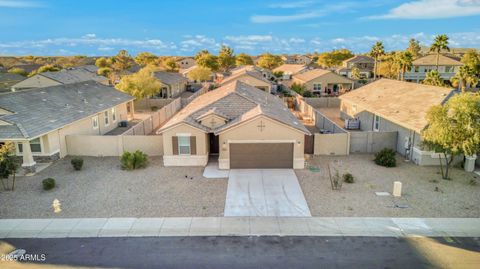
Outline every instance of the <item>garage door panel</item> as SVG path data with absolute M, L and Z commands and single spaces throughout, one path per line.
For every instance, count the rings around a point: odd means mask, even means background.
M 241 168 L 293 168 L 293 143 L 232 143 L 230 146 L 230 169 Z

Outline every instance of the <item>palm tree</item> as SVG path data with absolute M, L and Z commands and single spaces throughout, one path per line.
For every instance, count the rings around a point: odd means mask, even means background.
M 474 86 L 478 84 L 479 80 L 479 79 L 475 73 L 475 71 L 470 67 L 465 65 L 465 66 L 460 67 L 459 71 L 455 74 L 455 76 L 451 78 L 451 82 L 458 85 L 462 92 L 465 92 L 467 85 Z
M 435 70 L 429 71 L 431 72 L 426 73 L 426 76 L 422 83 L 426 85 L 439 86 L 445 86 L 443 79 L 440 76 L 439 72 Z
M 440 54 L 441 51 L 444 50 L 450 51 L 450 48 L 448 47 L 449 41 L 448 43 L 449 38 L 447 35 L 443 34 L 435 37 L 434 41 L 431 46 L 430 48 L 430 52 L 434 52 L 437 54 L 436 59 L 436 70 L 438 71 L 439 60 Z
M 397 65 L 399 69 L 399 75 L 398 79 L 403 81 L 404 79 L 405 72 L 411 70 L 413 63 L 413 56 L 411 52 L 407 51 L 403 52 L 397 52 L 394 60 Z
M 377 75 L 377 68 L 378 58 L 386 54 L 382 42 L 378 41 L 372 46 L 370 53 L 370 56 L 374 58 L 374 79 L 376 79 Z

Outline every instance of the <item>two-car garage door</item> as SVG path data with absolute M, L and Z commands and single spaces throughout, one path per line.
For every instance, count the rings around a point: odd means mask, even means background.
M 290 142 L 291 143 L 230 143 L 230 169 L 255 168 L 293 168 L 293 150 L 294 144 Z

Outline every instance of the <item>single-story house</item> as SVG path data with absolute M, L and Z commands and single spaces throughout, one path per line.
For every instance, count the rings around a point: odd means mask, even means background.
M 0 95 L 0 142 L 4 143 L 8 141 L 14 142 L 16 146 L 16 155 L 23 158 L 23 167 L 28 171 L 35 171 L 36 162 L 48 161 L 57 159 L 67 155 L 66 136 L 78 134 L 101 135 L 106 133 L 117 127 L 118 121 L 127 119 L 133 116 L 133 97 L 117 90 L 112 87 L 104 85 L 94 81 L 86 81 L 70 84 L 65 84 L 24 91 L 6 93 Z
M 307 70 L 307 66 L 303 64 L 282 64 L 282 65 L 272 70 L 275 74 L 277 72 L 281 72 L 284 74 L 283 75 L 282 79 L 287 80 L 291 79 L 292 76 L 299 73 L 303 72 Z
M 179 69 L 187 69 L 197 64 L 194 58 L 192 57 L 183 57 L 185 58 L 178 59 L 176 62 L 177 65 Z
M 159 97 L 164 98 L 175 98 L 182 94 L 182 93 L 186 91 L 187 87 L 188 79 L 178 73 L 163 71 L 154 72 L 154 77 L 160 81 L 162 85 L 162 88 Z
M 436 54 L 430 54 L 423 57 L 417 59 L 412 62 L 412 66 L 411 70 L 406 72 L 404 76 L 405 80 L 418 83 L 424 80 L 427 73 L 433 70 L 437 70 L 436 62 L 437 56 Z M 447 82 L 455 75 L 463 64 L 458 57 L 453 56 L 449 55 L 444 55 L 440 54 L 439 58 L 438 67 L 438 71 L 442 79 Z
M 1 72 L 0 73 L 0 92 L 6 91 L 10 91 L 11 90 L 11 86 L 25 79 L 25 77 L 21 75 L 13 73 Z
M 218 155 L 219 169 L 247 168 L 289 168 L 300 169 L 304 167 L 304 143 L 305 135 L 311 135 L 299 120 L 290 112 L 281 99 L 240 81 L 234 81 L 198 97 L 181 110 L 156 133 L 163 135 L 164 160 L 164 166 L 206 166 L 210 155 Z
M 373 73 L 374 67 L 374 58 L 364 55 L 357 55 L 353 57 L 343 61 L 341 67 L 336 70 L 337 73 L 348 78 L 352 79 L 352 68 L 358 68 L 360 78 L 365 79 L 371 78 Z
M 427 112 L 432 106 L 443 104 L 456 92 L 450 88 L 433 86 L 388 79 L 380 79 L 341 96 L 340 117 L 344 119 L 358 118 L 360 121 L 360 129 L 363 131 L 386 132 L 397 131 L 397 142 L 396 151 L 405 157 L 406 151 L 406 144 L 411 146 L 409 148 L 410 154 L 413 154 L 413 147 L 418 147 L 422 139 L 420 133 L 426 127 L 428 123 L 426 118 Z
M 268 80 L 273 81 L 275 80 L 275 76 L 273 74 L 271 70 L 266 69 L 253 65 L 242 65 L 244 66 L 240 66 L 233 68 L 235 69 L 230 70 L 230 73 L 233 74 L 237 72 L 240 72 L 244 70 L 257 72 L 261 74 L 264 78 Z
M 222 79 L 221 85 L 224 85 L 236 80 L 241 81 L 247 84 L 255 87 L 266 92 L 271 93 L 273 85 L 271 81 L 263 77 L 262 73 L 254 70 L 249 70 L 245 68 L 241 70 L 234 72 L 229 76 Z
M 292 78 L 292 82 L 304 85 L 307 91 L 320 94 L 337 94 L 348 91 L 354 89 L 354 81 L 350 79 L 340 75 L 328 70 L 320 69 L 314 69 L 298 74 L 294 75 Z
M 305 55 L 282 55 L 281 57 L 284 63 L 287 64 L 297 64 L 306 65 L 310 64 L 312 60 L 309 56 Z
M 83 68 L 69 68 L 54 72 L 46 72 L 40 73 L 25 79 L 22 81 L 12 86 L 12 91 L 18 91 L 36 88 L 40 88 L 52 86 L 70 84 L 80 82 L 89 81 L 93 80 L 103 84 L 108 85 L 108 79 L 95 73 L 90 72 Z

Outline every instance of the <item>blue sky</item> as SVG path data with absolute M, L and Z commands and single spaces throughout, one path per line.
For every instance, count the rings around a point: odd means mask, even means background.
M 358 52 L 366 52 L 376 40 L 383 41 L 387 50 L 404 49 L 412 36 L 428 46 L 434 35 L 446 33 L 451 37 L 451 47 L 480 47 L 480 0 L 405 0 L 324 1 L 318 0 L 284 1 L 255 1 L 251 0 L 235 1 L 202 1 L 186 0 L 140 1 L 86 0 L 78 1 L 56 0 L 0 0 L 0 55 L 112 55 L 121 49 L 127 49 L 132 55 L 146 50 L 159 55 L 191 55 L 204 48 L 216 53 L 222 44 L 230 45 L 238 53 L 258 54 L 268 51 L 274 53 L 300 53 L 345 48 Z

